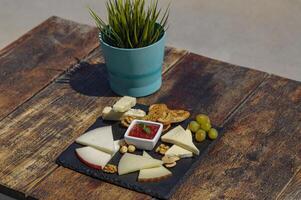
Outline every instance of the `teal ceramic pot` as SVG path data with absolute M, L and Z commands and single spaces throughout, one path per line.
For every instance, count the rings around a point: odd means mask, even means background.
M 166 33 L 164 33 L 160 40 L 153 44 L 146 47 L 140 48 L 129 49 L 113 47 L 103 41 L 100 34 L 100 40 L 101 46 L 105 60 L 107 69 L 109 76 L 109 80 L 111 88 L 114 92 L 120 95 L 125 96 L 125 95 L 130 96 L 138 97 L 150 95 L 160 89 L 162 82 L 162 67 L 164 56 L 165 38 Z

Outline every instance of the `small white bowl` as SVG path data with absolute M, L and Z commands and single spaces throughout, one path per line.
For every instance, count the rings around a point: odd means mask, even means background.
M 127 130 L 124 136 L 124 138 L 127 144 L 133 144 L 136 148 L 141 149 L 147 150 L 151 150 L 154 148 L 160 137 L 163 129 L 163 124 L 155 122 L 142 120 L 133 120 Z M 130 136 L 129 135 L 130 131 L 136 123 L 137 124 L 139 123 L 143 123 L 148 124 L 159 125 L 159 128 L 154 138 L 152 139 L 147 139 Z

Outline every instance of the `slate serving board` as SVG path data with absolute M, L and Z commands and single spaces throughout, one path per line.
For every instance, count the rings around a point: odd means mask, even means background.
M 138 172 L 128 174 L 119 176 L 118 174 L 109 174 L 105 173 L 100 170 L 96 170 L 89 167 L 82 163 L 77 157 L 75 153 L 75 149 L 83 146 L 74 142 L 57 158 L 56 162 L 60 165 L 86 175 L 114 184 L 139 192 L 147 194 L 160 199 L 169 199 L 172 194 L 179 185 L 184 181 L 186 177 L 190 175 L 195 167 L 196 167 L 203 156 L 207 154 L 209 147 L 215 143 L 221 136 L 221 129 L 217 129 L 219 130 L 219 138 L 214 141 L 206 140 L 200 143 L 194 142 L 197 147 L 200 151 L 200 155 L 189 158 L 185 158 L 177 161 L 177 165 L 173 168 L 168 168 L 172 172 L 172 176 L 159 182 L 153 182 L 143 183 L 137 182 Z M 106 121 L 100 117 L 96 121 L 92 126 L 87 129 L 87 131 L 103 126 L 112 125 L 112 128 L 114 140 L 122 139 L 125 132 L 126 128 L 122 127 L 118 122 Z M 153 158 L 161 159 L 162 156 L 155 152 L 156 147 L 161 144 L 160 140 L 152 151 L 147 151 Z M 117 166 L 119 161 L 122 156 L 118 151 L 114 156 L 109 163 L 114 164 Z M 147 111 L 148 107 L 144 105 L 138 104 L 133 108 L 138 108 Z M 186 128 L 190 120 L 185 120 L 187 121 L 172 126 L 174 127 L 180 124 L 185 128 Z M 142 155 L 143 150 L 136 150 L 135 153 L 136 154 Z

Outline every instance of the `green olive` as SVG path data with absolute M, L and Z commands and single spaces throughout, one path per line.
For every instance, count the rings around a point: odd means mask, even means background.
M 206 138 L 206 132 L 204 130 L 200 129 L 196 132 L 195 137 L 195 138 L 197 142 L 201 142 L 205 140 Z
M 210 124 L 210 120 L 208 116 L 204 114 L 199 114 L 196 116 L 196 120 L 200 125 L 208 123 Z
M 192 132 L 196 133 L 194 132 L 198 132 L 196 131 L 200 129 L 200 125 L 195 121 L 191 121 L 189 124 L 189 128 Z
M 211 128 L 208 133 L 208 137 L 213 140 L 215 140 L 218 136 L 218 132 L 215 128 Z
M 207 132 L 211 129 L 211 124 L 209 123 L 204 123 L 206 124 L 201 124 L 201 129 L 202 129 Z

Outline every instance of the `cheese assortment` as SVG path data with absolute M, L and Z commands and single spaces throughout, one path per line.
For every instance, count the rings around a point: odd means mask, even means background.
M 76 155 L 81 162 L 89 167 L 99 170 L 109 174 L 113 174 L 117 172 L 119 176 L 131 173 L 138 172 L 137 182 L 154 182 L 166 179 L 173 175 L 171 168 L 176 167 L 177 163 L 182 159 L 187 159 L 200 154 L 199 149 L 195 146 L 191 130 L 195 133 L 199 130 L 199 126 L 195 122 L 191 122 L 186 131 L 180 124 L 170 130 L 172 124 L 182 122 L 190 116 L 190 112 L 183 110 L 174 110 L 170 109 L 164 104 L 154 104 L 149 107 L 148 113 L 142 110 L 133 108 L 136 104 L 136 98 L 127 96 L 121 98 L 113 105 L 107 106 L 103 109 L 102 116 L 103 120 L 120 121 L 119 126 L 128 127 L 123 139 L 114 141 L 113 137 L 112 126 L 106 126 L 89 131 L 76 139 L 76 142 L 84 146 L 75 150 Z M 140 150 L 145 149 L 152 151 L 157 154 L 156 158 L 162 156 L 157 160 L 144 150 L 142 156 L 136 149 Z M 209 118 L 204 115 L 198 115 L 197 122 L 209 123 Z M 109 164 L 115 154 L 121 157 L 117 165 Z M 150 141 L 155 143 L 152 147 L 145 148 Z M 133 142 L 135 140 L 139 141 L 139 145 Z M 161 143 L 153 149 L 157 142 Z M 195 141 L 200 141 L 197 135 Z M 159 131 L 160 127 L 165 134 Z M 157 140 L 154 138 L 160 138 Z M 146 143 L 141 145 L 140 143 Z

